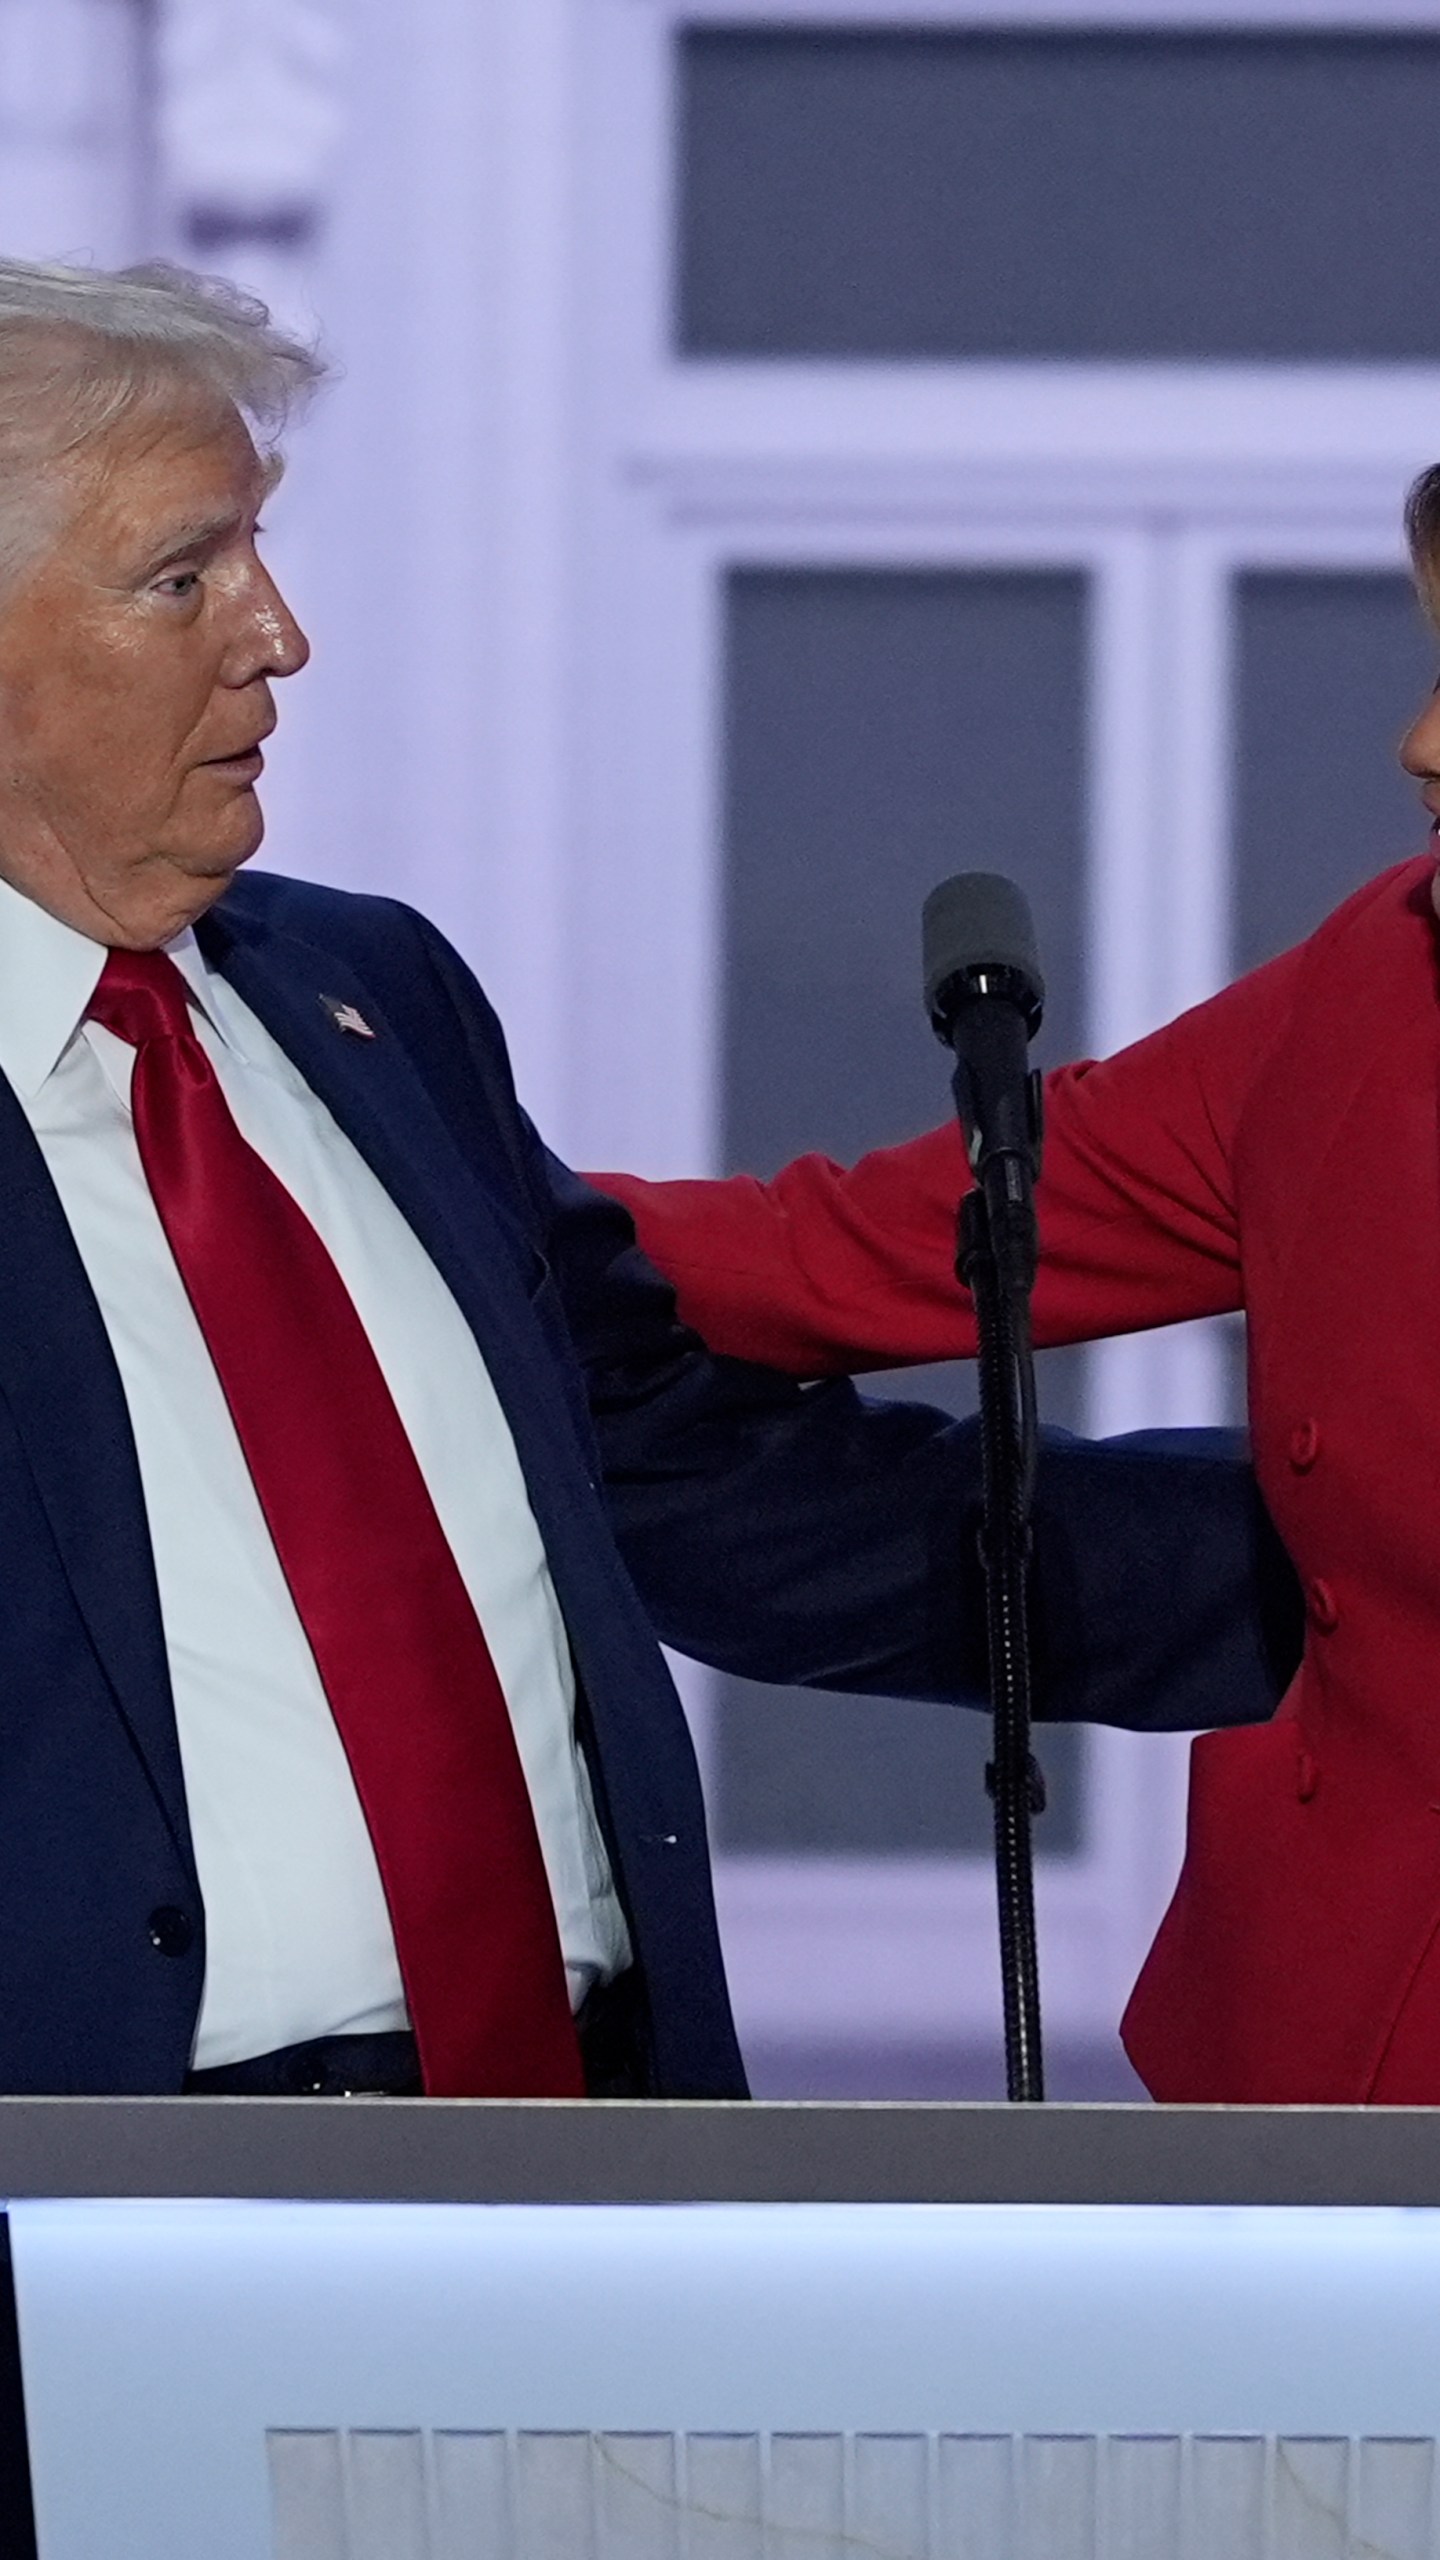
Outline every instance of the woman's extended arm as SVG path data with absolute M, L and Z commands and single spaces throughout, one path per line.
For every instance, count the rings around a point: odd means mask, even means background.
M 1045 1345 L 1130 1331 L 1236 1308 L 1244 1299 L 1231 1167 L 1234 1128 L 1255 1072 L 1288 1015 L 1303 945 L 1106 1062 L 1067 1066 L 1047 1077 L 1044 1159 L 1038 1194 L 1042 1257 L 1034 1301 L 1036 1340 Z M 651 1183 L 611 1173 L 591 1177 L 631 1209 L 643 1247 L 677 1287 L 682 1314 L 715 1349 L 809 1376 L 974 1354 L 972 1301 L 954 1276 L 956 1206 L 970 1176 L 953 1123 L 843 1168 L 818 1154 L 799 1157 L 772 1178 Z

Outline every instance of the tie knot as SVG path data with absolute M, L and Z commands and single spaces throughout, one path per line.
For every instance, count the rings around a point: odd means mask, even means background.
M 189 1036 L 191 1028 L 186 982 L 173 961 L 161 951 L 111 950 L 86 1014 L 136 1049 L 156 1036 Z

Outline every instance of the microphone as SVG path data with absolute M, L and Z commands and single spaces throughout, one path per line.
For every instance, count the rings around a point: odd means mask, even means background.
M 941 883 L 925 901 L 922 928 L 925 1006 L 937 1036 L 956 1056 L 952 1086 L 972 1170 L 987 1204 L 997 1276 L 1006 1295 L 1026 1297 L 1034 1283 L 1038 1247 L 1032 1188 L 1039 1169 L 1042 1128 L 1040 1076 L 1028 1067 L 1027 1048 L 1043 1017 L 1044 987 L 1029 904 L 1015 883 L 1000 875 L 967 872 Z

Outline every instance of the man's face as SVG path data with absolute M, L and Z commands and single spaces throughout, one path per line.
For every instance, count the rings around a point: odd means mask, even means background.
M 237 413 L 199 410 L 161 422 L 124 423 L 76 464 L 75 494 L 62 537 L 0 611 L 0 876 L 72 926 L 109 946 L 158 947 L 207 910 L 260 843 L 264 824 L 254 788 L 264 764 L 257 744 L 276 724 L 270 680 L 303 667 L 309 646 L 258 556 L 256 521 L 271 479 Z

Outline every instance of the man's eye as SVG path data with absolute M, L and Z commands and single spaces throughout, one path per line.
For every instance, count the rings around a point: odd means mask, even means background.
M 178 598 L 183 598 L 199 588 L 200 572 L 193 570 L 171 574 L 158 582 L 160 591 Z

